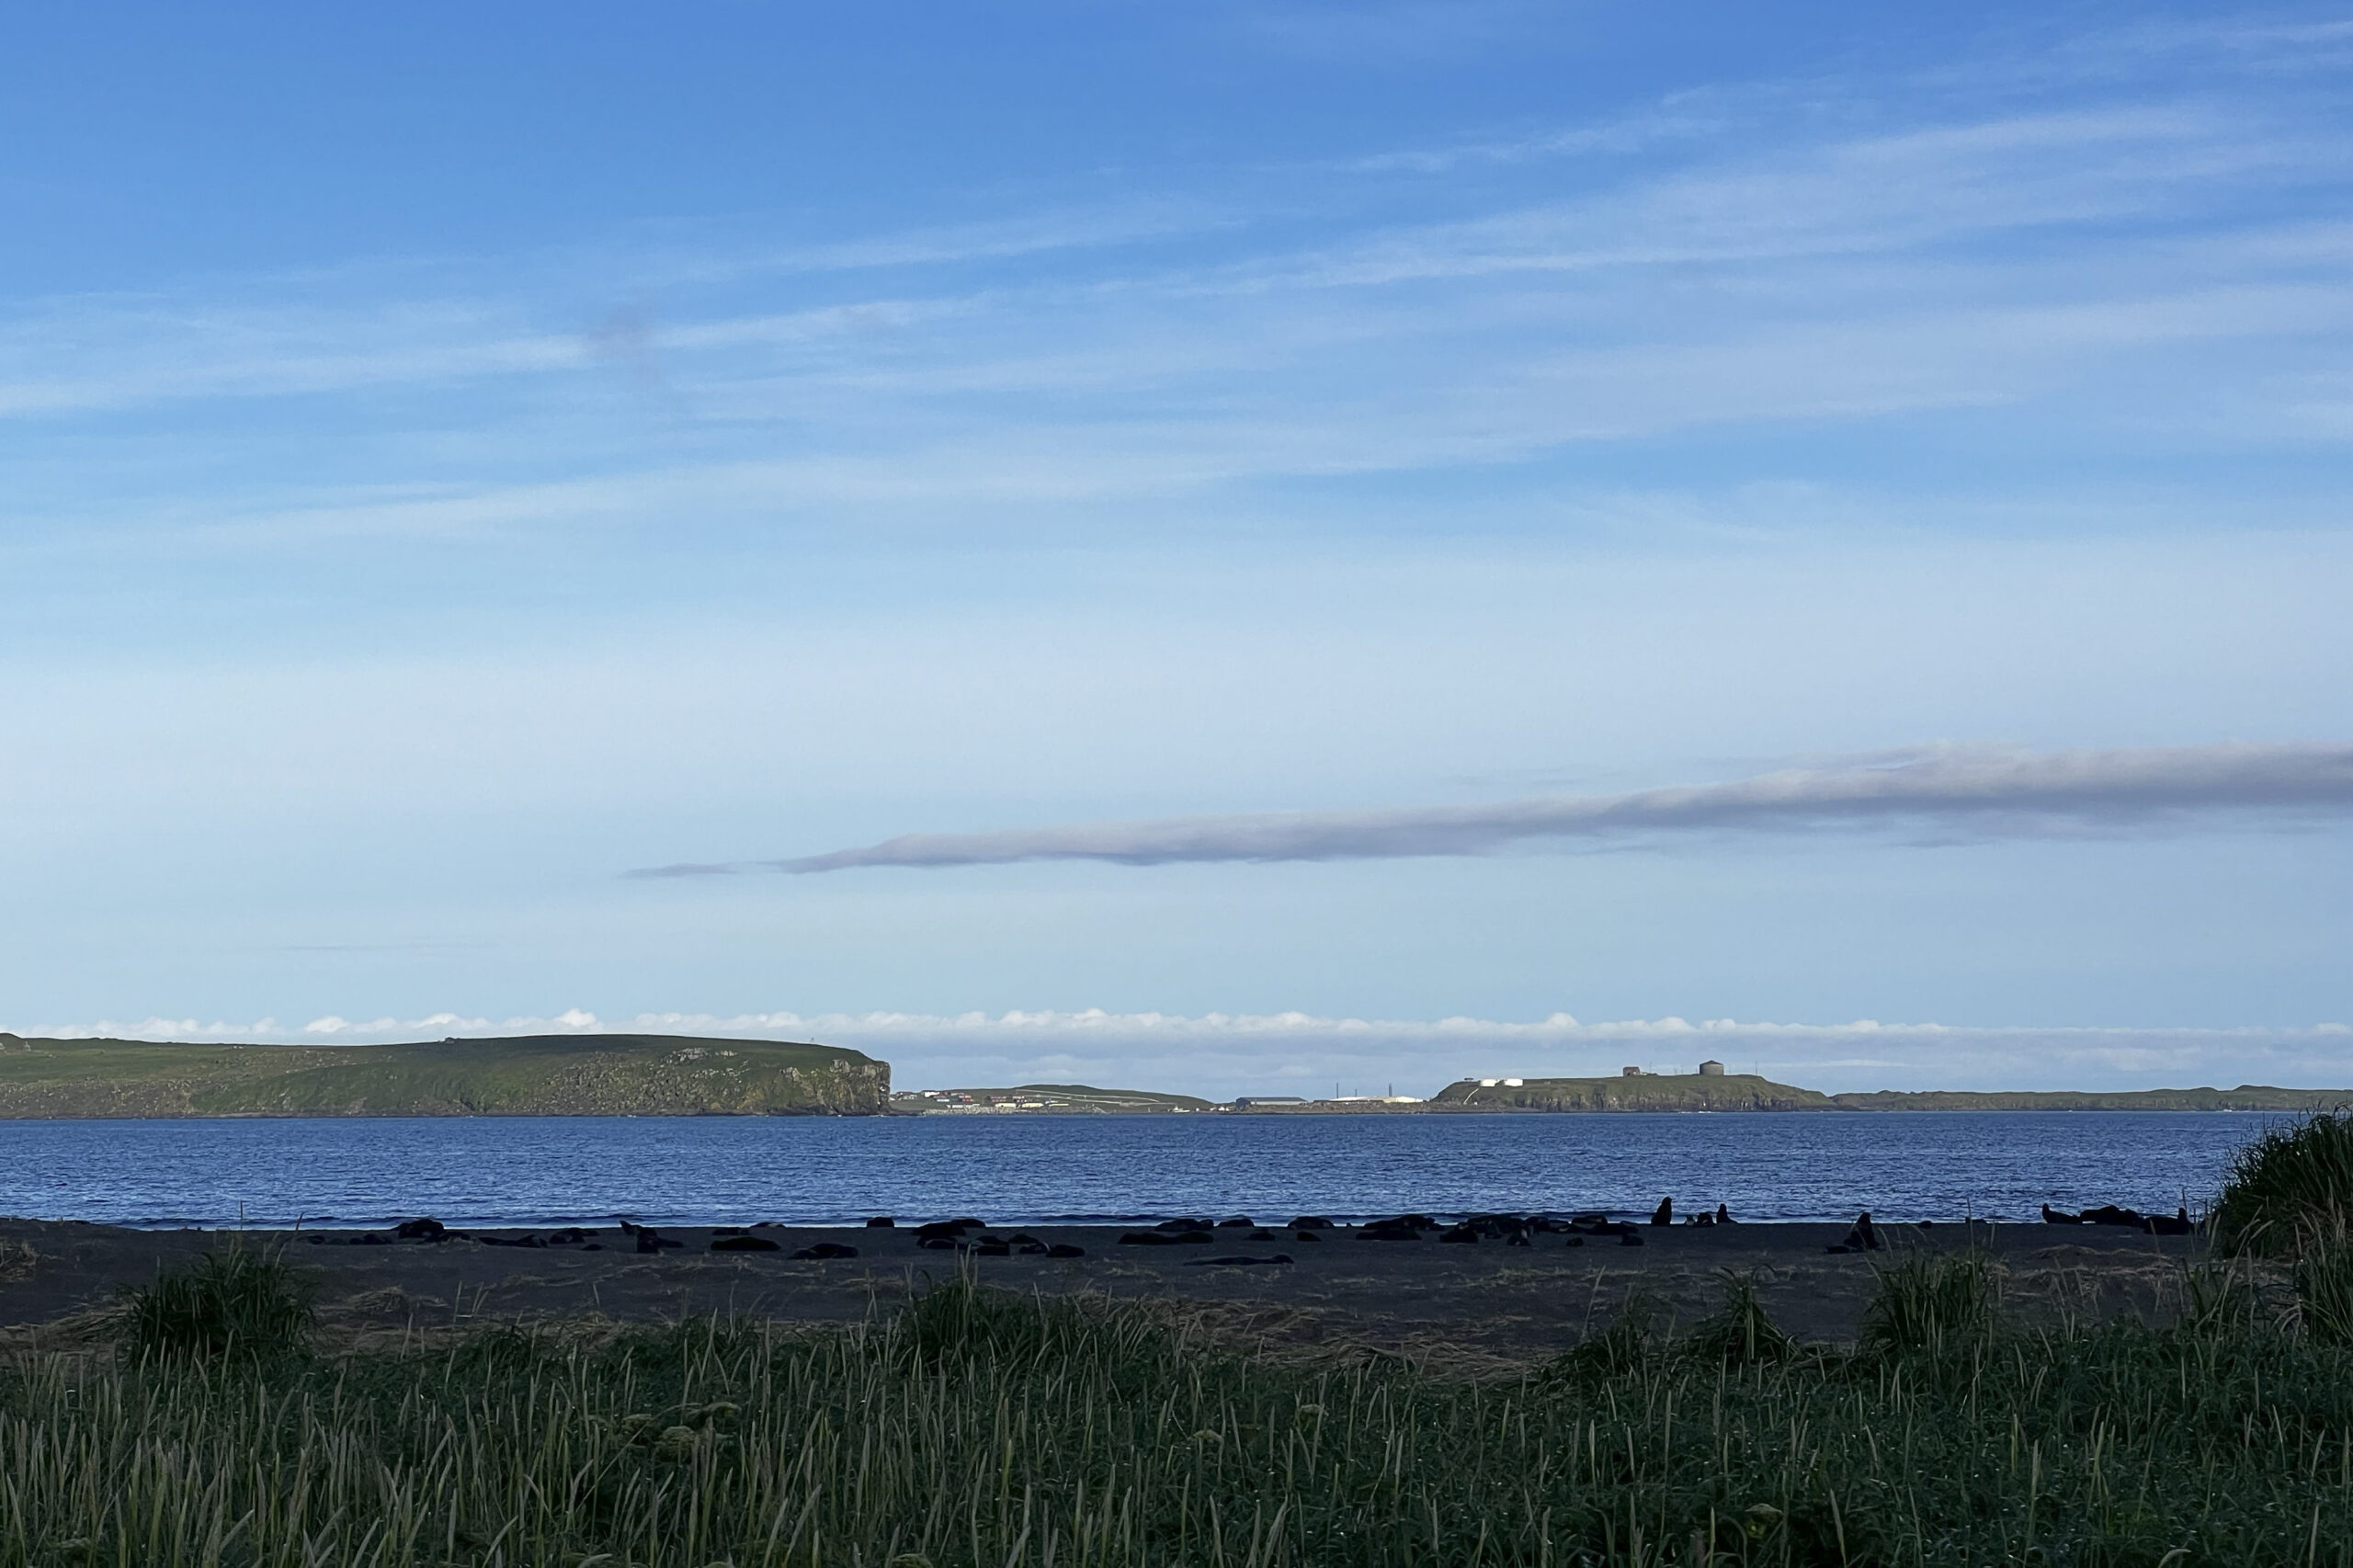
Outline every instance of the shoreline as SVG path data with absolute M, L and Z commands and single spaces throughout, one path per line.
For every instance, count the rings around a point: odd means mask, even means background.
M 752 1220 L 703 1214 L 607 1211 L 594 1214 L 569 1212 L 532 1217 L 458 1215 L 444 1221 L 453 1239 L 580 1228 L 616 1231 L 628 1224 L 699 1234 L 745 1231 L 797 1234 L 870 1231 L 864 1215 L 847 1215 Z M 271 1243 L 292 1243 L 314 1235 L 341 1239 L 392 1230 L 415 1215 L 404 1213 L 362 1220 L 329 1215 L 267 1216 L 242 1222 L 231 1220 L 209 1222 L 179 1218 L 136 1220 L 27 1214 L 0 1216 L 0 1224 L 72 1227 L 151 1235 L 248 1236 Z M 1651 1209 L 1639 1206 L 1547 1210 L 1530 1207 L 1501 1210 L 1430 1209 L 1418 1211 L 1430 1217 L 1433 1230 L 1501 1213 L 1561 1224 L 1589 1219 L 1651 1231 Z M 1881 1227 L 1957 1232 L 1967 1226 L 2067 1232 L 2071 1226 L 2045 1222 L 2038 1213 L 1920 1213 L 1893 1207 L 1868 1210 Z M 1147 1229 L 1171 1221 L 1167 1214 L 1032 1214 L 992 1207 L 991 1229 L 1019 1228 L 1113 1233 Z M 1855 1216 L 1817 1213 L 1733 1218 L 1722 1224 L 1728 1231 L 1778 1232 L 1802 1228 L 1847 1227 Z M 1316 1215 L 1344 1237 L 1391 1218 L 1385 1213 L 1324 1208 Z M 1717 1229 L 1712 1222 L 1679 1219 L 1664 1229 L 1677 1233 Z M 906 1234 L 922 1221 L 899 1216 L 895 1227 L 871 1233 Z M 2086 1223 L 2075 1229 L 2131 1229 Z
M 1643 1106 L 1601 1108 L 1437 1104 L 1356 1108 L 1313 1103 L 1299 1107 L 1212 1107 L 1206 1110 L 965 1108 L 928 1110 L 710 1110 L 591 1111 L 438 1110 L 164 1111 L 137 1114 L 0 1114 L 0 1126 L 70 1124 L 444 1121 L 847 1121 L 897 1122 L 986 1120 L 1011 1118 L 1091 1120 L 1124 1119 L 1353 1119 L 1392 1117 L 1620 1119 L 1646 1116 L 1708 1118 L 1779 1118 L 1824 1115 L 1888 1118 L 1910 1116 L 2045 1115 L 2282 1116 L 2353 1109 L 2352 1091 L 2287 1091 L 2291 1094 L 2332 1096 L 2326 1105 L 2290 1103 L 2192 1105 L 2175 1104 L 1886 1105 L 1784 1108 Z M 1908 1091 L 1870 1091 L 1873 1096 L 1913 1095 Z M 2080 1097 L 2070 1092 L 2053 1092 L 2052 1100 Z M 2165 1090 L 2144 1093 L 2172 1096 L 2192 1092 Z M 1943 1095 L 1946 1091 L 1920 1091 L 1915 1097 Z

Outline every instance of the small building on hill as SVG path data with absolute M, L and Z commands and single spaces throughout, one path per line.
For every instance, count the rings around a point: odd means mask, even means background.
M 1708 1060 L 1701 1062 L 1698 1069 L 1699 1075 L 1715 1076 L 1724 1075 L 1726 1071 L 1724 1064 L 1719 1061 Z

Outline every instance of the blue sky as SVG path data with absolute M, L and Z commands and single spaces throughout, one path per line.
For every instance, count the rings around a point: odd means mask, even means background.
M 1732 1059 L 1823 1086 L 2353 1081 L 2349 995 L 2353 597 L 2353 13 L 2325 9 L 1461 4 L 813 6 L 10 7 L 0 66 L 0 1026 L 339 1040 L 638 1021 L 835 1039 L 889 1056 L 908 1085 L 1048 1076 L 1261 1093 Z M 1538 800 L 1550 827 L 1430 847 L 1431 823 L 1497 822 Z M 1663 813 L 1657 789 L 1720 790 Z

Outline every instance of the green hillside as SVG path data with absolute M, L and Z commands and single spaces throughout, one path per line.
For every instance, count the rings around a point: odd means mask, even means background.
M 202 1044 L 30 1039 L 0 1033 L 0 1119 L 160 1118 L 207 1116 L 879 1114 L 889 1108 L 889 1067 L 858 1051 L 812 1044 L 646 1035 L 529 1036 L 363 1046 Z
M 1213 1102 L 1194 1096 L 1138 1090 L 1100 1088 L 1089 1085 L 1033 1084 L 1004 1088 L 974 1088 L 902 1092 L 891 1096 L 894 1111 L 938 1114 L 988 1110 L 1001 1113 L 1064 1114 L 1143 1114 L 1216 1109 Z
M 1838 1108 L 1828 1096 L 1746 1074 L 1648 1074 L 1584 1078 L 1529 1078 L 1517 1085 L 1465 1079 L 1448 1085 L 1430 1101 L 1432 1109 L 1575 1112 L 1829 1110 Z
M 1638 1076 L 1540 1079 L 1488 1085 L 1468 1079 L 1450 1085 L 1431 1100 L 1431 1109 L 1577 1112 L 1677 1111 L 2130 1110 L 2173 1111 L 2214 1110 L 2308 1112 L 2353 1107 L 2353 1090 L 2310 1090 L 2246 1085 L 2229 1090 L 2201 1088 L 2111 1092 L 2040 1092 L 1882 1091 L 1828 1095 L 1747 1074 L 1643 1074 Z

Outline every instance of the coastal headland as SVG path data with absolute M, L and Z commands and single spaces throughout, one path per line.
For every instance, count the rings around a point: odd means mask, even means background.
M 371 1045 L 218 1044 L 28 1038 L 0 1033 L 0 1119 L 535 1115 L 872 1115 L 890 1108 L 890 1066 L 855 1051 L 814 1044 L 651 1035 L 540 1035 Z

